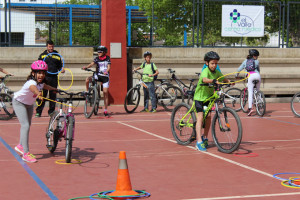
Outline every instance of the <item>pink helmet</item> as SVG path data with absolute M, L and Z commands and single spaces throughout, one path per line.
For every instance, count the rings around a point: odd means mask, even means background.
M 48 66 L 47 63 L 42 60 L 36 60 L 38 61 L 34 61 L 31 65 L 31 69 L 34 70 L 38 70 L 36 71 L 41 70 L 46 71 L 48 70 Z

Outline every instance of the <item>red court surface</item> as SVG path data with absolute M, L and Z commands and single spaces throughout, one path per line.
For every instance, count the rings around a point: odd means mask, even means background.
M 0 200 L 7 200 L 20 199 L 29 200 L 54 199 L 65 200 L 77 197 L 88 196 L 95 193 L 115 189 L 119 162 L 119 151 L 125 151 L 133 190 L 145 190 L 152 194 L 149 199 L 158 200 L 240 199 L 300 199 L 300 190 L 281 186 L 281 180 L 272 177 L 277 173 L 300 173 L 300 135 L 299 131 L 300 119 L 293 116 L 289 104 L 267 103 L 267 114 L 262 118 L 255 116 L 248 117 L 243 112 L 238 113 L 242 121 L 243 129 L 243 139 L 239 151 L 242 155 L 220 153 L 212 143 L 208 149 L 207 153 L 199 152 L 194 149 L 194 144 L 190 146 L 179 146 L 173 139 L 170 128 L 170 113 L 159 108 L 159 113 L 142 113 L 136 112 L 132 114 L 125 113 L 123 106 L 110 106 L 111 118 L 105 118 L 102 114 L 86 119 L 82 113 L 83 107 L 76 108 L 76 121 L 75 140 L 73 144 L 73 158 L 81 160 L 81 164 L 62 165 L 56 164 L 57 160 L 64 159 L 64 141 L 59 142 L 58 148 L 54 154 L 50 154 L 47 149 L 45 135 L 49 117 L 33 118 L 30 134 L 30 152 L 38 158 L 38 163 L 23 163 L 13 149 L 19 142 L 19 130 L 20 126 L 16 118 L 6 121 L 0 121 L 0 168 Z M 280 175 L 281 178 L 287 178 L 298 175 L 296 174 Z

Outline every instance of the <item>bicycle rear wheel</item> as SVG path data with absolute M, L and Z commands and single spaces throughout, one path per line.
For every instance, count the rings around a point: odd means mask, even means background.
M 139 88 L 133 87 L 135 88 L 131 88 L 127 93 L 125 99 L 124 106 L 125 110 L 127 113 L 131 113 L 135 111 L 139 105 L 140 99 L 140 93 Z
M 242 126 L 241 121 L 239 117 L 235 111 L 233 109 L 224 107 L 224 108 L 219 109 L 213 118 L 212 123 L 212 134 L 214 141 L 216 145 L 219 150 L 220 151 L 224 153 L 231 153 L 237 149 L 238 149 L 242 139 Z
M 67 134 L 65 140 L 66 138 L 66 142 L 65 149 L 66 147 L 65 157 L 66 163 L 70 163 L 71 161 L 72 150 L 72 146 L 74 130 L 75 121 L 74 117 L 70 116 L 68 119 Z
M 166 111 L 172 111 L 174 107 L 183 102 L 184 102 L 184 96 L 182 91 L 178 87 L 174 86 L 168 86 L 162 93 L 160 100 L 162 105 Z
M 196 117 L 194 112 L 189 113 L 186 117 L 183 117 L 187 114 L 191 107 L 185 103 L 179 103 L 173 110 L 171 116 L 171 126 L 172 134 L 177 143 L 181 145 L 187 145 L 191 143 L 192 141 L 196 139 L 196 133 L 195 129 L 196 121 Z
M 264 93 L 262 91 L 258 91 L 256 94 L 256 101 L 257 99 L 256 106 L 256 110 L 258 115 L 262 117 L 265 113 L 266 109 L 266 102 Z
M 300 117 L 300 92 L 296 93 L 292 98 L 291 103 L 291 109 L 294 114 L 296 117 Z
M 240 103 L 241 97 L 241 90 L 237 88 L 230 88 L 230 89 L 226 91 L 224 96 L 223 97 L 223 105 L 224 107 L 228 107 L 233 109 L 237 112 L 241 110 L 241 101 Z
M 97 95 L 98 97 L 97 90 L 94 86 L 90 87 L 88 93 L 86 93 L 85 100 L 84 110 L 84 114 L 86 118 L 90 118 L 94 111 L 96 106 L 97 100 Z
M 247 114 L 249 106 L 248 105 L 248 91 L 246 88 L 241 91 L 241 96 L 240 94 L 241 99 L 240 101 L 242 110 L 245 114 L 246 112 Z
M 58 111 L 54 111 L 51 116 L 47 130 L 46 136 L 47 144 L 46 146 L 48 150 L 52 153 L 55 151 L 58 143 L 59 135 L 59 130 L 56 128 L 59 127 L 59 113 Z M 62 123 L 61 126 L 63 126 Z
M 0 105 L 1 103 L 0 108 L 1 110 L 0 115 L 0 119 L 3 120 L 8 120 L 10 119 L 15 115 L 12 104 L 12 97 L 10 95 L 6 94 L 2 93 L 4 94 L 0 94 Z

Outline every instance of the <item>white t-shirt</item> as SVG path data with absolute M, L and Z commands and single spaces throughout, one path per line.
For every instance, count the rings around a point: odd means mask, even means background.
M 37 84 L 37 82 L 31 79 L 32 80 L 29 80 L 23 85 L 22 89 L 14 93 L 14 98 L 18 101 L 24 104 L 29 105 L 33 105 L 36 100 L 37 96 L 32 92 L 31 92 L 29 88 L 32 84 L 33 85 L 37 86 L 37 88 L 40 92 L 43 89 L 44 85 L 44 83 L 40 84 Z

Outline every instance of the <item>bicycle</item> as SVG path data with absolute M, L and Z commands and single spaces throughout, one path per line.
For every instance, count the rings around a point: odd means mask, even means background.
M 223 96 L 223 105 L 224 107 L 228 107 L 233 109 L 237 112 L 241 110 L 242 109 L 241 104 L 241 98 L 242 90 L 238 88 L 231 88 L 227 90 Z
M 262 91 L 258 91 L 256 87 L 256 85 L 258 82 L 258 80 L 253 80 L 254 87 L 253 92 L 253 101 L 256 108 L 257 114 L 262 117 L 265 113 L 266 109 L 266 102 L 264 93 Z M 249 106 L 248 105 L 248 87 L 244 87 L 246 88 L 242 89 L 240 97 L 241 98 L 240 103 L 241 103 L 241 107 L 244 113 L 247 113 L 248 111 Z
M 184 101 L 184 99 L 182 91 L 177 87 L 173 85 L 172 85 L 165 80 L 163 79 L 158 79 L 156 80 L 161 82 L 159 83 L 161 84 L 155 85 L 155 91 L 157 102 L 157 104 L 163 106 L 163 108 L 167 111 L 172 111 L 173 107 L 177 105 L 179 103 Z M 125 111 L 128 113 L 132 113 L 136 110 L 138 106 L 140 101 L 141 95 L 140 91 L 141 87 L 147 88 L 147 86 L 142 80 L 142 76 L 145 75 L 149 75 L 147 74 L 143 74 L 137 71 L 133 73 L 138 73 L 140 76 L 138 80 L 138 84 L 137 84 L 128 91 L 125 98 L 124 105 Z
M 300 92 L 297 93 L 292 97 L 291 102 L 291 109 L 294 114 L 296 117 L 300 117 Z
M 0 118 L 2 120 L 8 120 L 12 118 L 15 115 L 12 104 L 12 97 L 13 93 L 6 85 L 4 81 L 12 75 L 5 75 L 4 77 L 0 78 L 0 92 L 4 91 L 4 93 L 0 93 L 0 111 L 3 109 L 4 112 L 2 113 L 1 111 Z
M 92 79 L 91 83 L 90 81 L 89 83 L 88 92 L 85 93 L 85 101 L 84 110 L 84 114 L 86 118 L 90 118 L 94 112 L 95 115 L 99 114 L 98 113 L 99 105 L 100 97 L 101 99 L 100 92 L 100 85 L 99 87 L 98 82 L 95 78 L 96 75 L 97 77 L 97 72 L 93 70 L 89 69 L 83 69 L 86 71 L 93 72 Z
M 213 95 L 205 100 L 204 103 L 209 101 L 209 104 L 203 115 L 202 125 L 204 128 L 206 119 L 213 106 L 215 106 L 215 114 L 212 120 L 211 127 L 212 136 L 215 144 L 220 152 L 227 153 L 231 153 L 239 148 L 242 138 L 242 124 L 240 119 L 236 112 L 232 109 L 227 107 L 219 108 L 219 104 L 222 104 L 223 98 L 225 93 L 221 87 L 230 87 L 225 84 L 220 85 L 218 84 L 200 84 L 204 86 L 214 87 L 215 91 Z M 171 117 L 171 126 L 172 134 L 177 143 L 181 145 L 187 145 L 196 140 L 196 122 L 197 124 L 195 102 L 194 100 L 192 106 L 185 103 L 182 103 L 176 106 L 173 111 Z
M 73 113 L 72 114 L 73 108 L 73 96 L 78 95 L 79 95 L 83 96 L 83 92 L 74 93 L 70 92 L 63 91 L 59 91 L 60 94 L 64 93 L 65 94 L 69 95 L 69 100 L 65 98 L 58 98 L 56 99 L 60 104 L 59 110 L 52 113 L 51 116 L 47 130 L 46 137 L 47 142 L 46 146 L 48 150 L 52 153 L 55 151 L 58 143 L 63 137 L 65 141 L 66 139 L 65 147 L 66 151 L 65 152 L 65 157 L 66 163 L 71 163 L 72 146 L 74 138 L 75 126 L 75 117 Z M 68 110 L 66 114 L 63 110 L 63 104 L 67 103 L 68 102 L 69 102 L 68 106 Z

